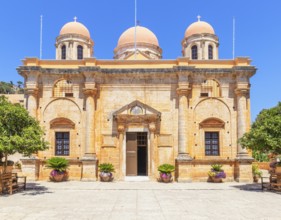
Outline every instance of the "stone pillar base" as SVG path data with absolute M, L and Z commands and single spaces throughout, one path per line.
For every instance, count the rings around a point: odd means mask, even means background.
M 21 159 L 22 165 L 22 174 L 27 177 L 27 180 L 35 181 L 38 180 L 39 176 L 39 172 L 40 160 L 36 158 L 30 158 L 26 159 Z
M 253 182 L 252 167 L 252 163 L 254 160 L 254 159 L 248 156 L 248 158 L 243 158 L 245 159 L 238 158 L 236 159 L 235 168 L 235 181 L 240 182 Z
M 193 159 L 189 154 L 185 153 L 181 153 L 179 154 L 178 155 L 178 156 L 176 160 L 179 161 L 192 161 Z
M 176 173 L 175 175 L 176 181 L 181 182 L 192 182 L 192 159 L 193 158 L 184 156 L 182 157 L 178 157 L 176 160 Z
M 91 158 L 87 157 L 88 158 L 84 157 L 81 159 L 82 165 L 82 176 L 81 181 L 97 181 L 97 159 L 92 157 Z

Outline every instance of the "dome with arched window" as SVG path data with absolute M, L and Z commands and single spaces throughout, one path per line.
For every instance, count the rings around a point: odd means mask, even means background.
M 90 37 L 90 33 L 88 29 L 81 23 L 77 22 L 77 18 L 75 17 L 73 22 L 69 22 L 67 23 L 61 28 L 59 36 L 56 39 L 56 59 L 61 60 L 81 60 L 85 58 L 90 58 L 93 54 L 93 49 L 94 43 L 92 39 Z
M 215 34 L 214 28 L 208 23 L 200 20 L 201 18 L 202 17 L 198 16 L 198 21 L 195 22 L 188 26 L 186 30 L 184 35 L 184 39 L 182 41 L 182 53 L 184 57 L 187 57 L 193 60 L 207 60 L 218 59 L 218 49 L 219 43 L 218 38 Z

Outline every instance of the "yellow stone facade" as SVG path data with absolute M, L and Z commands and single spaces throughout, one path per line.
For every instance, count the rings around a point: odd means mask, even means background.
M 116 170 L 114 174 L 115 180 L 123 180 L 127 176 L 144 175 L 155 181 L 159 175 L 157 169 L 160 164 L 169 163 L 176 166 L 175 177 L 177 181 L 207 181 L 211 163 L 222 163 L 227 176 L 227 181 L 251 181 L 251 167 L 252 159 L 246 150 L 241 148 L 237 141 L 250 127 L 250 85 L 249 80 L 256 70 L 250 63 L 249 58 L 237 58 L 233 60 L 218 60 L 218 39 L 214 33 L 197 33 L 192 23 L 192 35 L 185 36 L 183 42 L 183 57 L 172 60 L 161 60 L 162 50 L 152 35 L 151 42 L 144 42 L 141 36 L 134 46 L 130 40 L 126 45 L 126 36 L 122 35 L 122 44 L 115 48 L 115 60 L 99 60 L 92 57 L 89 48 L 94 44 L 89 35 L 81 37 L 75 28 L 76 34 L 64 29 L 63 36 L 57 37 L 57 60 L 40 60 L 36 58 L 26 58 L 18 69 L 19 74 L 24 77 L 26 106 L 32 116 L 37 118 L 45 130 L 45 138 L 50 142 L 50 148 L 31 159 L 23 159 L 23 169 L 27 163 L 26 173 L 30 178 L 43 180 L 48 179 L 50 170 L 44 168 L 46 159 L 58 155 L 70 160 L 69 180 L 95 181 L 98 177 L 98 164 L 107 162 L 113 164 Z M 77 53 L 72 54 L 73 48 L 67 52 L 61 39 L 75 40 L 79 37 L 83 38 L 75 46 L 81 42 L 85 48 L 84 52 L 77 48 Z M 59 135 L 63 135 L 69 149 L 61 155 L 58 149 Z M 136 134 L 141 147 L 135 148 L 137 152 L 130 151 L 130 138 Z M 208 151 L 206 134 L 215 135 L 213 151 Z M 194 42 L 199 47 L 193 47 Z M 82 57 L 76 57 L 79 52 Z M 211 43 L 208 48 L 208 39 Z M 71 46 L 68 41 L 67 48 Z M 209 47 L 209 59 L 207 53 Z

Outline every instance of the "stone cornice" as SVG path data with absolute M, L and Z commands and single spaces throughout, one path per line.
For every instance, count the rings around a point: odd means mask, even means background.
M 157 74 L 171 74 L 171 73 L 188 75 L 192 77 L 200 75 L 216 75 L 220 76 L 222 75 L 226 75 L 245 76 L 250 77 L 254 75 L 257 69 L 253 66 L 237 66 L 230 68 L 197 68 L 194 66 L 174 66 L 171 68 L 102 68 L 98 66 L 81 66 L 77 68 L 46 68 L 38 66 L 21 66 L 16 69 L 21 75 L 25 75 L 29 72 L 34 72 L 36 71 L 43 74 L 79 74 L 86 73 L 115 74 L 148 74 L 152 73 Z

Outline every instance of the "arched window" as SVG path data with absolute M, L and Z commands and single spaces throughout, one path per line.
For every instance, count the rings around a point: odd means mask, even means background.
M 212 79 L 213 80 L 208 79 L 210 80 L 205 80 L 201 85 L 201 97 L 220 97 L 220 87 L 219 83 L 216 80 Z
M 73 93 L 72 84 L 71 80 L 67 80 L 63 79 L 59 81 L 54 85 L 53 94 L 54 97 L 73 97 Z
M 192 59 L 198 59 L 198 57 L 197 46 L 195 45 L 191 47 Z
M 211 59 L 209 60 L 213 59 L 213 47 L 214 46 L 210 45 L 208 47 L 208 59 Z
M 66 59 L 66 47 L 64 44 L 61 48 L 61 59 Z
M 77 45 L 77 59 L 83 59 L 83 48 L 80 44 L 78 47 Z

